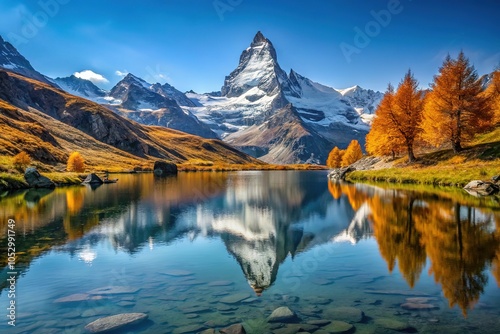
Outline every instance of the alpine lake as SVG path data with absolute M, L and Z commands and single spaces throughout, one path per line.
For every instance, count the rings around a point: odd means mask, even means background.
M 125 313 L 144 313 L 148 319 L 117 329 L 115 333 L 231 333 L 242 332 L 241 327 L 230 325 L 241 324 L 246 333 L 480 333 L 498 333 L 500 326 L 500 204 L 496 198 L 475 198 L 461 189 L 411 188 L 394 189 L 387 185 L 368 185 L 330 182 L 325 171 L 250 171 L 246 172 L 184 172 L 172 177 L 157 178 L 147 173 L 111 175 L 119 182 L 96 187 L 84 186 L 59 187 L 54 190 L 34 189 L 0 194 L 0 231 L 2 254 L 0 333 L 87 333 L 85 326 L 99 319 Z M 15 231 L 16 264 L 9 268 L 7 249 L 9 228 Z M 9 304 L 15 300 L 15 326 L 9 325 Z

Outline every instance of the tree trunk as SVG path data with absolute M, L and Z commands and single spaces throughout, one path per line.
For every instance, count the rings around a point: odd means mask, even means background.
M 408 156 L 409 163 L 413 163 L 416 159 L 413 152 L 413 145 L 411 144 L 407 144 Z
M 462 151 L 462 148 L 461 143 L 459 138 L 458 138 L 454 140 L 453 139 L 452 146 L 454 153 L 458 153 Z
M 456 131 L 456 135 L 453 139 L 452 146 L 454 153 L 460 153 L 458 152 L 462 151 L 461 140 L 461 110 L 458 110 L 457 115 L 456 125 L 457 127 Z

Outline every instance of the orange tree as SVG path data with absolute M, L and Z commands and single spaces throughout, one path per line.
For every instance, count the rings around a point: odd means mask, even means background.
M 79 173 L 84 172 L 85 168 L 85 163 L 83 158 L 80 154 L 79 152 L 74 152 L 70 154 L 70 155 L 67 162 L 67 170 L 70 172 L 77 172 Z
M 453 59 L 448 55 L 433 82 L 432 89 L 426 100 L 421 127 L 423 131 L 423 139 L 433 145 L 438 146 L 449 142 L 456 153 L 462 151 L 462 144 L 473 138 L 475 134 L 482 132 L 490 126 L 493 115 L 489 100 L 483 92 L 483 86 L 473 66 L 469 64 L 469 61 L 461 51 L 457 59 Z
M 406 150 L 409 162 L 415 161 L 414 151 L 414 145 L 421 131 L 420 125 L 423 108 L 423 92 L 418 89 L 418 82 L 409 69 L 399 85 L 396 93 L 390 84 L 384 98 L 376 112 L 376 116 L 369 134 L 367 137 L 367 150 L 372 154 L 379 155 L 394 154 L 401 151 Z
M 352 164 L 362 158 L 363 154 L 361 147 L 358 141 L 356 140 L 352 140 L 346 150 L 342 157 L 341 166 L 343 167 L 348 166 Z

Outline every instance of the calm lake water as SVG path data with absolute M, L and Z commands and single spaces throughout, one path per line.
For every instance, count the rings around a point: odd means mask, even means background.
M 218 329 L 241 322 L 248 333 L 333 332 L 332 325 L 319 325 L 318 319 L 343 321 L 355 325 L 344 330 L 350 333 L 394 333 L 398 331 L 425 333 L 497 333 L 500 326 L 500 205 L 492 199 L 479 200 L 457 189 L 454 193 L 429 190 L 396 190 L 364 185 L 336 184 L 327 180 L 326 171 L 278 171 L 274 172 L 182 173 L 175 177 L 156 180 L 152 174 L 118 175 L 119 183 L 92 188 L 87 186 L 59 188 L 53 191 L 33 190 L 0 195 L 2 266 L 0 307 L 1 333 L 83 333 L 86 325 L 99 318 L 120 313 L 142 312 L 150 316 L 147 321 L 122 331 L 126 333 L 195 333 L 211 328 Z M 7 326 L 7 307 L 10 303 L 6 257 L 8 219 L 15 219 L 17 261 L 16 266 L 16 327 Z M 267 319 L 275 309 L 285 305 L 296 313 L 302 326 L 268 323 Z

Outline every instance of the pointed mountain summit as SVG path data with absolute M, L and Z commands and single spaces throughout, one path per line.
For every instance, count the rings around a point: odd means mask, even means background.
M 89 80 L 79 78 L 72 74 L 71 76 L 63 78 L 59 77 L 54 80 L 58 85 L 62 89 L 71 94 L 75 95 L 92 100 L 105 96 L 106 92 L 98 87 Z
M 381 93 L 365 90 L 359 87 L 354 90 L 338 90 L 313 81 L 293 70 L 287 75 L 279 65 L 276 51 L 272 43 L 259 30 L 248 47 L 242 52 L 237 68 L 227 76 L 221 90 L 221 96 L 189 94 L 191 99 L 196 99 L 202 107 L 186 107 L 222 138 L 243 151 L 267 162 L 276 163 L 298 163 L 311 162 L 324 164 L 330 150 L 335 146 L 346 148 L 352 139 L 357 139 L 363 146 L 365 136 L 368 132 L 371 115 L 364 115 L 376 109 Z
M 13 45 L 6 41 L 0 36 L 0 68 L 6 69 L 27 77 L 47 83 L 51 85 L 55 86 L 53 82 L 43 75 L 34 69 L 28 60 L 18 52 L 18 51 Z
M 256 97 L 261 96 L 274 96 L 280 93 L 280 83 L 287 80 L 287 75 L 280 67 L 277 60 L 276 50 L 270 40 L 266 39 L 260 31 L 255 36 L 249 48 L 243 51 L 241 55 L 238 67 L 228 76 L 225 79 L 224 85 L 221 89 L 222 96 L 231 97 L 236 97 L 249 94 Z

